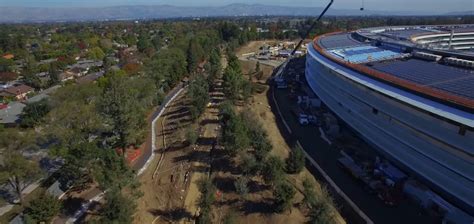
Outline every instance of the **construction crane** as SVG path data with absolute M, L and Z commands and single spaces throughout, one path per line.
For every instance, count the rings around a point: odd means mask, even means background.
M 334 0 L 331 0 L 322 12 L 318 17 L 316 20 L 306 32 L 304 36 L 302 36 L 302 38 L 296 46 L 294 50 L 292 52 L 289 58 L 290 58 L 294 55 L 301 45 L 306 38 L 314 28 L 327 11 L 330 7 L 333 4 Z
M 288 63 L 293 57 L 304 41 L 309 35 L 310 33 L 314 28 L 327 11 L 330 7 L 333 4 L 334 0 L 330 0 L 330 1 L 328 4 L 321 13 L 311 26 L 306 32 L 304 36 L 301 37 L 301 39 L 295 47 L 293 51 L 291 53 L 288 58 L 280 67 L 275 76 L 277 77 L 281 77 L 282 74 L 286 67 Z

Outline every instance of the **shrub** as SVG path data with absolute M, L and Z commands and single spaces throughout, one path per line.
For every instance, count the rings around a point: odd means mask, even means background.
M 42 223 L 40 222 L 48 223 L 58 214 L 61 208 L 61 204 L 57 199 L 52 196 L 48 194 L 44 194 L 37 198 L 32 200 L 26 210 L 25 215 L 25 219 L 26 223 Z
M 248 187 L 249 178 L 245 176 L 240 176 L 242 177 L 237 178 L 234 183 L 234 186 L 237 192 L 238 193 L 242 196 L 243 196 L 247 195 L 249 190 Z
M 296 192 L 292 185 L 288 184 L 290 183 L 285 182 L 281 181 L 283 182 L 279 182 L 275 187 L 273 192 L 275 199 L 276 211 L 281 212 L 285 211 L 286 210 L 291 206 L 291 202 Z
M 301 172 L 305 165 L 305 157 L 301 148 L 299 147 L 297 147 L 291 151 L 289 156 L 286 161 L 286 166 L 288 174 L 289 173 L 295 174 Z
M 266 183 L 274 184 L 280 182 L 283 177 L 284 177 L 284 162 L 279 158 L 275 156 L 270 156 L 265 162 L 262 168 L 261 174 Z

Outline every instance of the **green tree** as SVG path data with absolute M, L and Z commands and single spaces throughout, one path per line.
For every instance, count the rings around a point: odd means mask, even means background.
M 269 156 L 263 165 L 262 169 L 261 174 L 266 183 L 275 184 L 280 182 L 284 176 L 284 170 L 285 166 L 284 163 L 279 157 L 275 156 Z
M 7 152 L 18 152 L 23 150 L 34 149 L 38 146 L 36 144 L 38 138 L 37 134 L 34 130 L 28 129 L 22 130 L 14 128 L 5 128 L 0 124 L 0 148 L 4 149 L 6 153 Z
M 32 223 L 30 224 L 41 223 L 50 223 L 55 216 L 60 212 L 61 207 L 61 203 L 57 199 L 50 195 L 46 193 L 37 198 L 32 200 L 28 206 L 25 211 L 25 219 L 26 223 Z
M 226 97 L 230 100 L 234 102 L 238 100 L 240 96 L 241 87 L 242 79 L 242 75 L 230 67 L 229 67 L 225 69 L 223 76 L 223 91 Z
M 45 83 L 42 83 L 41 79 L 37 76 L 31 72 L 26 72 L 23 77 L 23 82 L 28 85 L 36 89 L 40 89 L 44 87 L 45 85 Z
M 261 71 L 260 64 L 260 63 L 258 60 L 255 67 L 255 73 L 257 73 Z
M 201 178 L 198 183 L 198 187 L 201 193 L 201 195 L 198 201 L 198 205 L 200 208 L 201 213 L 199 218 L 198 219 L 198 223 L 211 223 L 211 207 L 215 200 L 216 200 L 215 195 L 216 190 L 215 187 L 212 182 L 211 179 L 207 178 Z
M 3 162 L 0 166 L 0 183 L 10 185 L 19 198 L 20 204 L 24 205 L 24 201 L 22 191 L 26 188 L 29 181 L 34 181 L 41 176 L 41 171 L 38 164 L 25 158 L 18 152 L 10 152 L 4 155 Z
M 140 35 L 137 42 L 137 48 L 140 52 L 145 53 L 145 51 L 153 47 L 153 46 L 150 40 L 148 35 Z
M 99 47 L 94 47 L 91 49 L 89 49 L 88 56 L 89 59 L 96 60 L 100 60 L 100 61 L 104 59 L 105 55 L 105 54 L 101 48 Z
M 240 166 L 242 170 L 244 175 L 256 175 L 260 168 L 259 164 L 253 155 L 247 153 L 243 153 L 241 156 L 241 164 Z
M 234 211 L 230 211 L 224 216 L 223 223 L 224 224 L 234 224 L 238 223 L 238 216 Z
M 130 145 L 137 145 L 141 143 L 145 136 L 144 130 L 146 125 L 145 118 L 145 111 L 143 106 L 136 96 L 140 93 L 140 89 L 133 88 L 129 85 L 129 81 L 123 73 L 117 72 L 108 73 L 99 106 L 99 109 L 102 115 L 105 119 L 105 123 L 110 127 L 110 132 L 112 135 L 111 141 L 112 147 L 121 149 L 124 156 L 126 148 Z
M 101 223 L 107 224 L 111 223 L 118 224 L 125 224 L 133 222 L 133 214 L 135 213 L 136 207 L 135 201 L 128 197 L 123 195 L 120 191 L 115 189 L 107 192 L 105 198 L 106 202 L 102 209 L 100 213 L 101 217 L 99 221 Z
M 48 74 L 49 76 L 48 85 L 50 86 L 55 85 L 61 82 L 59 75 L 60 75 L 57 65 L 53 63 L 52 62 L 49 66 Z
M 211 52 L 209 60 L 210 66 L 210 72 L 209 70 L 210 76 L 214 79 L 221 75 L 222 69 L 221 61 L 221 57 L 219 48 L 214 48 Z
M 275 198 L 275 202 L 277 212 L 282 212 L 286 210 L 292 206 L 291 202 L 296 192 L 292 185 L 286 182 L 282 181 L 277 184 L 274 188 L 273 194 Z
M 189 89 L 187 94 L 190 99 L 190 108 L 191 115 L 193 119 L 197 119 L 205 110 L 207 105 L 208 104 L 210 99 L 208 82 L 205 80 L 203 76 L 199 75 L 196 79 L 191 82 L 188 89 Z
M 44 117 L 50 110 L 51 109 L 47 99 L 44 99 L 40 101 L 27 104 L 25 108 L 23 110 L 21 116 L 21 121 L 20 125 L 23 127 L 33 127 L 39 123 L 41 122 Z
M 197 41 L 195 38 L 192 38 L 189 43 L 187 51 L 187 65 L 188 73 L 191 74 L 195 72 L 199 63 L 203 60 L 204 51 L 201 46 Z
M 53 108 L 48 114 L 45 119 L 49 125 L 46 130 L 47 134 L 56 144 L 52 145 L 50 153 L 51 156 L 58 156 L 66 160 L 65 164 L 60 171 L 61 172 L 60 179 L 64 185 L 72 181 L 73 187 L 87 187 L 86 183 L 91 182 L 93 166 L 97 158 L 98 146 L 99 138 L 105 131 L 103 120 L 97 110 L 97 103 L 100 97 L 101 90 L 96 84 L 85 84 L 83 85 L 71 85 L 60 88 L 52 95 L 50 100 Z
M 225 21 L 220 24 L 219 23 L 218 29 L 222 39 L 227 42 L 229 42 L 233 40 L 238 38 L 240 34 L 240 30 L 238 25 L 237 24 Z
M 258 161 L 263 161 L 272 149 L 272 145 L 268 138 L 268 136 L 266 132 L 263 128 L 260 121 L 257 115 L 253 113 L 248 110 L 244 110 L 241 115 L 245 125 L 248 130 L 248 134 L 251 141 L 251 145 L 255 151 L 255 156 Z
M 302 171 L 305 165 L 305 156 L 301 148 L 299 147 L 297 147 L 292 150 L 291 151 L 289 156 L 286 161 L 286 164 L 287 172 L 294 174 L 298 173 Z
M 94 171 L 93 169 L 94 176 L 97 181 L 102 189 L 104 190 L 112 187 L 121 190 L 127 188 L 127 187 L 136 188 L 138 187 L 138 183 L 135 176 L 133 172 L 125 162 L 123 158 L 118 155 L 115 150 L 101 150 L 98 152 L 99 156 L 99 160 L 94 163 Z M 136 196 L 139 197 L 141 193 L 137 189 Z
M 320 201 L 319 201 L 312 205 L 312 206 L 309 213 L 310 221 L 311 223 L 318 224 L 327 224 L 334 223 L 333 217 L 332 217 L 331 213 L 331 209 L 329 205 Z
M 4 57 L 0 57 L 0 72 L 11 72 L 12 70 L 12 68 L 14 64 L 13 60 L 7 59 L 2 58 Z
M 186 55 L 181 49 L 177 48 L 169 48 L 160 50 L 157 55 L 153 57 L 146 67 L 147 69 L 146 74 L 152 79 L 153 79 L 157 88 L 165 87 L 165 91 L 174 86 L 186 75 L 187 71 L 187 66 Z
M 248 186 L 249 180 L 249 178 L 248 177 L 244 175 L 237 178 L 234 182 L 234 186 L 236 190 L 237 193 L 242 196 L 246 196 L 248 194 L 249 190 Z
M 317 195 L 314 189 L 314 183 L 307 179 L 303 180 L 303 193 L 304 197 L 303 201 L 308 208 L 310 209 L 309 213 L 310 221 L 311 223 L 320 224 L 325 224 L 334 223 L 333 216 L 333 210 L 334 204 L 326 188 L 321 188 L 321 193 Z
M 223 130 L 223 136 L 222 136 L 224 148 L 231 154 L 235 154 L 239 151 L 246 148 L 250 145 L 250 140 L 248 136 L 246 127 L 239 116 L 230 116 L 230 119 L 226 121 Z
M 194 130 L 196 129 L 191 127 L 186 130 L 186 138 L 188 142 L 190 145 L 194 145 L 197 141 L 199 137 L 196 130 Z
M 317 203 L 316 192 L 315 194 L 314 187 L 315 187 L 313 182 L 309 179 L 307 178 L 303 180 L 303 197 L 304 195 L 303 203 L 309 208 L 310 208 Z

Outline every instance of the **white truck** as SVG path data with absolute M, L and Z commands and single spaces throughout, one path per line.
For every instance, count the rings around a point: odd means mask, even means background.
M 305 114 L 299 114 L 298 119 L 299 123 L 304 126 L 309 124 L 310 123 L 309 116 Z

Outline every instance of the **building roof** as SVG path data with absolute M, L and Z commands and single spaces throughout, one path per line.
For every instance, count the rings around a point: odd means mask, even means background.
M 76 75 L 78 74 L 72 72 L 69 70 L 64 72 L 63 72 L 59 74 L 59 76 L 60 80 L 64 81 L 72 78 Z
M 319 42 L 320 45 L 325 48 L 328 49 L 336 48 L 349 47 L 361 45 L 362 43 L 355 40 L 351 37 L 351 34 L 347 33 L 339 33 L 341 34 L 331 35 L 321 39 Z
M 364 42 L 359 42 L 354 39 L 347 33 L 334 33 L 316 37 L 313 47 L 320 53 L 341 65 L 376 79 L 381 80 L 399 88 L 415 92 L 423 96 L 440 101 L 444 104 L 458 107 L 464 110 L 470 111 L 474 111 L 474 80 L 472 77 L 474 70 L 446 65 L 434 62 L 421 61 L 416 59 L 392 60 L 395 58 L 407 58 L 406 54 L 401 54 L 396 50 L 381 46 L 370 46 L 370 49 L 362 49 L 366 51 L 374 48 L 378 51 L 369 53 L 353 51 L 350 49 L 356 49 L 369 45 Z M 373 61 L 382 61 L 373 66 Z M 376 59 L 374 60 L 375 54 L 379 54 Z M 342 52 L 342 56 L 337 54 Z
M 24 84 L 18 84 L 20 85 L 15 85 L 7 88 L 1 91 L 12 95 L 16 95 L 15 96 L 20 94 L 27 93 L 33 91 L 33 88 Z
M 14 72 L 0 72 L 0 81 L 5 82 L 13 81 L 17 79 L 18 78 L 18 74 Z
M 47 190 L 48 193 L 56 198 L 60 198 L 65 192 L 61 189 L 61 185 L 59 181 L 57 181 L 53 183 Z
M 456 108 L 435 100 L 426 98 L 415 93 L 403 89 L 394 84 L 383 81 L 383 76 L 379 79 L 363 72 L 349 67 L 347 64 L 339 62 L 335 59 L 331 59 L 331 56 L 323 51 L 316 50 L 318 47 L 314 43 L 313 48 L 309 48 L 308 52 L 312 57 L 323 59 L 326 66 L 335 70 L 349 79 L 364 86 L 400 101 L 429 112 L 448 119 L 465 125 L 469 127 L 474 127 L 473 113 Z M 321 56 L 317 56 L 318 52 Z
M 442 64 L 416 59 L 410 59 L 408 60 L 400 60 L 377 63 L 373 65 L 373 68 L 380 71 L 388 73 L 408 81 L 414 82 L 424 86 L 428 86 L 453 93 L 454 94 L 469 98 L 474 100 L 474 70 L 444 65 Z
M 88 75 L 81 77 L 76 80 L 77 83 L 81 84 L 90 83 L 95 81 L 104 75 L 104 72 L 98 72 L 96 73 L 88 74 Z
M 12 54 L 6 54 L 2 56 L 4 59 L 13 59 L 14 57 L 14 55 Z

